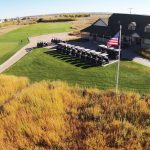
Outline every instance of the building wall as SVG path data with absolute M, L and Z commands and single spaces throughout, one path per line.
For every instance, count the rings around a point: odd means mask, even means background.
M 144 39 L 144 44 L 146 44 L 150 45 L 150 39 Z
M 97 36 L 96 41 L 100 42 L 105 43 L 109 40 L 108 39 L 99 37 L 98 38 Z
M 91 33 L 83 33 L 82 31 L 81 36 L 81 37 L 85 39 L 94 40 L 98 42 L 106 43 L 108 40 L 108 39 L 99 35 Z
M 127 43 L 131 45 L 131 37 L 130 36 L 126 36 L 122 35 L 122 42 Z
M 150 39 L 143 39 L 142 42 L 141 47 L 144 48 L 150 48 Z
M 92 37 L 94 36 L 89 33 L 87 33 L 83 32 L 85 33 L 82 32 L 81 34 L 81 38 L 91 40 L 95 39 Z
M 82 32 L 81 34 L 81 38 L 89 39 L 90 35 L 90 33 Z

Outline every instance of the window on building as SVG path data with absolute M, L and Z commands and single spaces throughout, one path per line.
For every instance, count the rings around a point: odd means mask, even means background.
M 145 28 L 145 32 L 150 32 L 150 24 L 148 24 Z
M 128 30 L 136 30 L 136 22 L 131 22 L 128 27 Z

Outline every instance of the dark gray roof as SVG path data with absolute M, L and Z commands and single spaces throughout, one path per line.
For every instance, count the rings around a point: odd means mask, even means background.
M 149 23 L 150 25 L 150 16 L 143 15 L 125 14 L 116 14 L 116 13 L 111 15 L 108 22 L 108 26 L 105 27 L 101 26 L 94 26 L 94 25 L 96 22 L 90 26 L 80 31 L 83 32 L 88 32 L 98 34 L 109 36 L 114 36 L 119 30 L 119 26 L 121 23 L 122 27 L 122 34 L 127 36 L 131 36 L 132 34 L 137 33 L 140 37 L 145 38 L 146 38 L 150 39 L 150 33 L 145 32 L 145 28 Z M 128 29 L 129 24 L 133 23 L 131 22 L 135 22 L 136 24 L 136 29 L 133 31 Z
M 80 31 L 83 32 L 87 32 L 97 34 L 106 36 L 110 36 L 111 34 L 110 30 L 107 23 L 101 19 L 99 19 L 96 21 L 90 26 Z M 105 25 L 106 23 L 106 26 L 96 26 L 95 24 L 99 21 L 101 20 Z
M 93 26 L 90 26 L 80 31 L 83 32 L 87 32 L 101 35 L 110 36 L 111 34 L 110 29 L 107 27 L 101 26 L 97 26 L 91 25 Z
M 109 22 L 108 22 L 110 29 L 111 27 L 112 34 L 114 34 L 119 31 L 119 24 L 123 25 L 122 26 L 122 33 L 125 35 L 129 35 L 133 34 L 133 32 L 138 34 L 142 37 L 150 37 L 150 33 L 146 33 L 145 30 L 145 25 L 146 27 L 149 23 L 150 25 L 150 16 L 141 15 L 127 14 L 111 14 L 113 15 L 109 18 Z M 132 31 L 128 30 L 128 27 L 131 22 L 135 22 L 136 23 L 136 27 L 135 31 Z

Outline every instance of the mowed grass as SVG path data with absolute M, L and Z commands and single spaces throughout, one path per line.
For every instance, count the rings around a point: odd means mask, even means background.
M 35 49 L 7 71 L 5 73 L 7 74 L 21 76 L 26 76 L 30 78 L 34 83 L 34 81 L 47 80 L 61 80 L 66 81 L 71 84 L 73 85 L 78 84 L 83 87 L 96 87 L 103 90 L 108 89 L 115 89 L 117 64 L 113 64 L 106 67 L 93 67 L 85 63 L 70 57 L 69 56 L 60 54 L 54 51 L 47 52 L 49 51 L 45 49 Z M 121 62 L 120 73 L 120 90 L 134 91 L 139 92 L 146 93 L 150 92 L 150 68 L 146 67 L 143 66 L 130 61 L 123 61 Z
M 9 58 L 16 52 L 21 48 L 28 43 L 28 37 L 45 34 L 51 33 L 68 32 L 70 31 L 70 23 L 47 23 L 43 24 L 36 24 L 20 28 L 5 34 L 0 36 L 0 64 L 1 64 L 7 60 Z
M 18 45 L 18 43 L 14 42 L 8 42 L 4 43 L 0 43 L 0 49 L 4 51 L 1 51 L 0 55 L 3 56 L 13 49 L 14 47 L 15 49 Z

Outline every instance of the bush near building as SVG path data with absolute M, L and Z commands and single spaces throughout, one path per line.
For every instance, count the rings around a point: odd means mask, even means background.
M 140 50 L 142 49 L 137 50 L 138 53 L 144 57 L 150 59 L 150 47 L 149 49 L 147 48 L 148 49 L 144 49 Z

